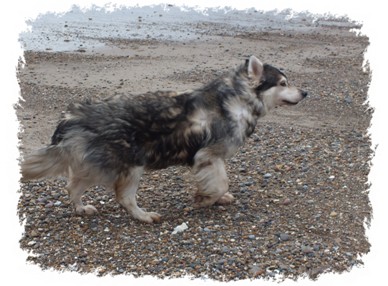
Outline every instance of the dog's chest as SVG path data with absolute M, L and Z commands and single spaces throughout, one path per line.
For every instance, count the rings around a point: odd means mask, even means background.
M 253 131 L 257 122 L 257 116 L 255 116 L 255 110 L 259 109 L 258 104 L 260 103 L 253 100 L 247 101 L 239 98 L 233 98 L 226 103 L 226 108 L 235 128 L 235 135 L 242 138 L 242 139 L 251 134 Z

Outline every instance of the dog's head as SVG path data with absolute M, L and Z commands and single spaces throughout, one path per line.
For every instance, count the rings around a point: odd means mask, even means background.
M 279 106 L 288 105 L 295 105 L 307 96 L 307 92 L 289 85 L 286 75 L 278 69 L 270 65 L 261 63 L 255 56 L 252 56 L 247 60 L 246 65 L 248 76 L 252 81 L 256 82 L 255 92 L 260 100 L 262 101 L 265 109 L 269 110 Z

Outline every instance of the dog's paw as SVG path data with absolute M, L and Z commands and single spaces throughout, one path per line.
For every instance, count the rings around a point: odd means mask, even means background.
M 143 213 L 136 216 L 133 216 L 137 219 L 143 222 L 148 223 L 160 222 L 161 218 L 161 215 L 155 212 L 143 212 Z
M 194 198 L 194 208 L 199 208 L 208 207 L 212 205 L 216 202 L 216 199 L 214 197 L 201 195 L 197 194 Z
M 235 199 L 233 195 L 229 192 L 225 193 L 222 197 L 218 199 L 216 203 L 222 205 L 224 205 L 231 204 L 234 200 Z
M 94 215 L 98 213 L 97 209 L 94 206 L 90 205 L 87 205 L 83 206 L 77 206 L 76 209 L 76 213 L 79 215 Z

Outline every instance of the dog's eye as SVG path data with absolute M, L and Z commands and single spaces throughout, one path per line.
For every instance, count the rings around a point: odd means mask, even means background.
M 286 81 L 282 81 L 281 83 L 280 81 L 280 85 L 284 87 L 285 87 L 287 86 L 287 82 Z

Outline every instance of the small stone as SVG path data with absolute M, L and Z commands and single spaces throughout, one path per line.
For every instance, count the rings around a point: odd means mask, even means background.
M 286 233 L 281 233 L 279 237 L 280 239 L 280 240 L 284 241 L 288 241 L 289 239 L 289 235 Z
M 268 272 L 268 276 L 273 277 L 277 276 L 276 275 L 276 273 L 272 271 L 270 272 Z
M 95 222 L 91 222 L 89 226 L 90 226 L 91 229 L 95 231 L 96 230 L 98 229 L 98 224 Z
M 315 216 L 314 214 L 314 218 L 317 220 L 320 219 L 321 215 L 322 214 L 317 214 Z
M 269 179 L 272 175 L 273 174 L 267 173 L 265 174 L 264 175 L 264 179 Z
M 55 205 L 51 202 L 48 203 L 44 206 L 47 208 L 53 207 Z
M 278 264 L 278 268 L 281 270 L 287 270 L 289 268 L 286 264 L 279 262 Z
M 102 266 L 99 266 L 97 269 L 97 271 L 99 275 L 103 275 L 106 271 L 107 270 L 106 267 Z
M 228 259 L 228 264 L 232 266 L 234 266 L 236 261 L 236 258 L 234 257 L 232 257 Z
M 350 104 L 354 101 L 353 100 L 350 96 L 346 96 L 344 99 L 345 103 Z
M 28 246 L 32 246 L 36 244 L 36 241 L 32 241 L 34 240 L 31 241 L 27 243 Z
M 310 270 L 310 275 L 312 279 L 316 279 L 318 276 L 319 275 L 323 273 L 324 273 L 326 268 L 323 266 L 319 266 L 321 267 L 314 268 Z
M 287 198 L 285 198 L 282 203 L 284 205 L 290 205 L 291 203 L 291 199 Z
M 333 211 L 330 213 L 331 218 L 332 217 L 336 217 L 338 215 L 337 212 Z
M 302 252 L 306 254 L 312 253 L 313 251 L 313 249 L 309 246 L 302 245 L 301 248 Z
M 250 274 L 255 277 L 261 275 L 265 274 L 266 270 L 261 267 L 257 265 L 253 265 L 250 270 Z
M 184 231 L 188 229 L 188 225 L 186 223 L 182 223 L 182 224 L 175 227 L 172 233 L 173 235 Z
M 302 172 L 306 172 L 310 169 L 306 166 L 302 167 Z
M 32 230 L 30 234 L 31 237 L 35 237 L 39 236 L 39 234 L 36 230 Z
M 256 238 L 255 235 L 250 235 L 247 237 L 251 240 L 254 240 Z

